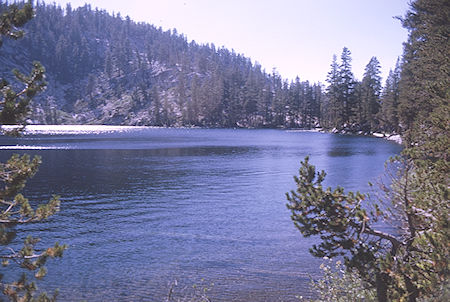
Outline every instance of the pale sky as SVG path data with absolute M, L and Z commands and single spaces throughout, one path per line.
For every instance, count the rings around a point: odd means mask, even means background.
M 395 64 L 398 57 L 402 55 L 403 49 L 402 43 L 407 39 L 407 32 L 394 16 L 404 16 L 408 8 L 409 0 L 67 0 L 44 0 L 48 3 L 57 3 L 63 7 L 70 2 L 73 8 L 89 3 L 94 8 L 104 9 L 110 12 L 120 12 L 123 18 L 128 15 L 133 21 L 143 21 L 165 29 L 175 29 L 186 36 L 189 41 L 194 40 L 198 43 L 214 43 L 216 47 L 224 46 L 248 57 L 254 62 L 258 62 L 269 74 L 274 67 L 282 77 L 290 80 L 298 76 L 302 81 L 307 80 L 311 82 L 324 81 L 329 70 L 333 54 L 339 57 L 344 46 L 348 47 L 352 54 L 352 63 L 354 76 L 360 80 L 363 75 L 365 66 L 372 56 L 376 56 L 381 63 L 383 83 L 389 71 Z

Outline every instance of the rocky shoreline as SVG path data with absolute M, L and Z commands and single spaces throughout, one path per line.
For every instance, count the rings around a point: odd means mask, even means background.
M 403 141 L 400 134 L 394 133 L 374 132 L 370 132 L 356 131 L 345 129 L 340 129 L 334 128 L 330 130 L 325 129 L 321 128 L 316 128 L 316 130 L 320 132 L 337 134 L 348 135 L 352 135 L 369 136 L 386 139 L 387 140 L 392 141 L 398 144 L 403 144 Z

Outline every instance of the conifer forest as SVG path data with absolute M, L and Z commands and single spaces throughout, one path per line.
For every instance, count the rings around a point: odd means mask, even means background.
M 89 5 L 75 9 L 42 3 L 36 6 L 36 16 L 24 26 L 27 33 L 24 38 L 17 41 L 4 40 L 0 73 L 7 76 L 12 68 L 25 69 L 35 60 L 41 62 L 46 69 L 47 80 L 51 83 L 46 92 L 36 97 L 30 119 L 35 123 L 56 124 L 76 124 L 80 123 L 126 125 L 225 127 L 281 128 L 334 128 L 338 131 L 368 133 L 377 131 L 398 132 L 398 82 L 400 78 L 401 63 L 393 66 L 386 83 L 381 83 L 380 64 L 375 56 L 368 62 L 362 80 L 355 79 L 351 67 L 351 51 L 344 47 L 341 55 L 330 60 L 330 70 L 326 83 L 311 83 L 298 78 L 290 82 L 284 79 L 276 70 L 266 71 L 257 63 L 233 50 L 217 47 L 212 44 L 199 45 L 195 41 L 189 42 L 184 35 L 173 30 L 164 31 L 149 24 L 133 22 L 130 18 L 93 8 Z

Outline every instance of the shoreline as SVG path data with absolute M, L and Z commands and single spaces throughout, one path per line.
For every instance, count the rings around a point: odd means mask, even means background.
M 37 124 L 35 125 L 26 125 L 24 130 L 25 134 L 36 134 L 40 133 L 53 134 L 77 134 L 100 133 L 105 133 L 119 131 L 119 132 L 137 129 L 157 129 L 161 128 L 174 129 L 219 129 L 219 128 L 197 127 L 198 126 L 188 127 L 174 127 L 152 126 L 140 126 L 118 125 L 84 125 L 80 124 L 50 125 Z M 345 131 L 337 131 L 336 129 L 328 130 L 321 128 L 303 129 L 305 128 L 250 128 L 241 127 L 237 128 L 220 128 L 221 129 L 266 129 L 283 130 L 289 132 L 307 132 L 328 133 L 345 135 L 349 135 L 373 137 L 385 139 L 401 145 L 402 143 L 402 137 L 398 134 L 391 134 L 376 132 L 369 134 L 347 132 Z M 22 126 L 10 125 L 2 125 L 0 128 L 4 130 L 10 131 L 18 128 Z

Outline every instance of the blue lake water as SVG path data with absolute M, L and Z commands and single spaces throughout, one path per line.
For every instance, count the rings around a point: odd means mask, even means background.
M 316 239 L 302 237 L 292 224 L 284 193 L 296 187 L 292 176 L 297 174 L 301 160 L 308 154 L 312 163 L 327 171 L 326 184 L 341 185 L 350 190 L 368 190 L 368 181 L 375 181 L 383 172 L 383 163 L 402 149 L 399 145 L 377 138 L 349 136 L 299 131 L 269 130 L 128 128 L 123 130 L 104 133 L 58 134 L 32 134 L 18 139 L 0 137 L 1 148 L 0 159 L 5 162 L 14 152 L 41 155 L 43 161 L 39 173 L 26 185 L 25 196 L 34 201 L 45 201 L 53 194 L 59 194 L 63 202 L 59 213 L 46 222 L 21 227 L 18 234 L 34 234 L 42 238 L 42 247 L 58 241 L 69 246 L 62 259 L 49 261 L 47 266 L 49 273 L 38 285 L 48 291 L 59 288 L 59 301 L 162 301 L 167 297 L 171 282 L 178 281 L 175 291 L 188 292 L 193 284 L 211 287 L 210 295 L 214 301 L 296 301 L 295 295 L 309 296 L 309 276 L 317 277 L 321 260 L 310 256 L 308 250 Z

